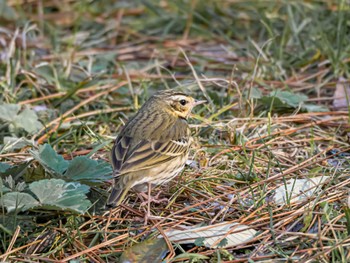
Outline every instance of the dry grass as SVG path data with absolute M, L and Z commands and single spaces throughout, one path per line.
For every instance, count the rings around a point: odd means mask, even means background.
M 84 215 L 75 215 L 67 212 L 37 211 L 15 214 L 1 213 L 1 260 L 15 262 L 67 262 L 76 258 L 83 262 L 116 262 L 125 248 L 162 234 L 168 247 L 167 261 L 180 262 L 329 262 L 350 262 L 349 215 L 349 112 L 332 108 L 333 95 L 339 76 L 349 76 L 349 51 L 341 38 L 342 33 L 348 36 L 340 23 L 348 17 L 348 4 L 344 1 L 304 2 L 283 2 L 278 3 L 258 1 L 247 4 L 243 1 L 210 1 L 205 5 L 198 1 L 188 1 L 129 3 L 125 1 L 35 1 L 8 1 L 7 5 L 17 13 L 17 18 L 6 18 L 0 35 L 1 51 L 1 103 L 16 103 L 26 107 L 47 106 L 41 117 L 45 127 L 31 137 L 37 145 L 48 142 L 67 159 L 77 156 L 91 154 L 92 158 L 108 160 L 110 144 L 125 120 L 134 113 L 154 90 L 179 87 L 197 97 L 206 97 L 210 103 L 193 114 L 191 125 L 196 142 L 190 155 L 195 167 L 187 167 L 181 176 L 161 188 L 169 203 L 152 204 L 152 213 L 162 218 L 150 220 L 145 226 L 143 219 L 145 213 L 135 195 L 131 192 L 123 205 L 110 211 L 102 211 L 102 205 Z M 225 221 L 230 221 L 246 225 L 258 231 L 258 235 L 242 245 L 223 249 L 211 249 L 196 245 L 181 247 L 170 242 L 165 234 L 166 230 L 201 224 L 209 225 Z M 323 175 L 330 176 L 319 193 L 302 202 L 278 206 L 273 201 L 274 191 L 289 179 L 310 178 Z M 253 97 L 257 89 L 265 96 L 275 89 L 302 93 L 308 96 L 308 103 L 330 107 L 328 112 L 302 112 L 300 108 L 277 109 Z M 11 164 L 21 164 L 29 158 L 29 146 L 9 152 L 0 151 L 0 161 Z M 92 190 L 104 202 L 110 184 Z M 312 25 L 317 17 L 328 17 L 323 26 Z M 1 139 L 10 134 L 1 127 Z M 185 251 L 189 254 L 181 259 L 175 258 Z M 199 260 L 198 255 L 210 256 Z M 34 161 L 29 167 L 38 167 Z M 327 37 L 336 39 L 333 44 Z

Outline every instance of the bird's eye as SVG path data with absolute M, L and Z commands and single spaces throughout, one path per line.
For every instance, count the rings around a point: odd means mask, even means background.
M 186 105 L 187 103 L 188 102 L 184 99 L 183 99 L 179 101 L 182 106 Z

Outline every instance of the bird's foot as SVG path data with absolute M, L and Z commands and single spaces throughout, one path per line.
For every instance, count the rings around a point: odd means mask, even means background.
M 164 198 L 160 199 L 159 197 L 162 192 L 160 190 L 154 197 L 150 196 L 149 196 L 145 193 L 138 193 L 138 194 L 141 200 L 142 198 L 142 204 L 141 202 L 140 206 L 144 206 L 152 202 L 158 204 L 163 202 L 167 202 L 170 201 L 166 198 Z

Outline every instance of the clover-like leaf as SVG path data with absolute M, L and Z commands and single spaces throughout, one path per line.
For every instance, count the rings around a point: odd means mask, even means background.
M 50 173 L 61 178 L 66 178 L 70 180 L 86 182 L 95 183 L 100 183 L 104 181 L 108 180 L 112 178 L 112 168 L 110 164 L 106 162 L 93 160 L 86 157 L 82 156 L 77 157 L 70 161 L 65 160 L 62 156 L 57 154 L 50 145 L 46 144 L 39 147 L 39 151 L 32 151 L 32 154 L 35 159 L 39 161 L 42 166 Z
M 29 133 L 33 133 L 41 129 L 44 126 L 38 121 L 38 117 L 34 111 L 30 109 L 24 109 L 20 114 L 16 116 L 14 120 L 16 127 L 18 127 L 22 128 Z
M 31 151 L 31 152 L 33 156 L 46 170 L 55 175 L 60 175 L 60 176 L 67 170 L 69 163 L 69 162 L 65 160 L 62 156 L 57 154 L 48 143 L 44 145 L 40 145 L 39 147 L 39 151 Z
M 3 173 L 7 171 L 5 170 L 9 170 L 7 169 L 11 168 L 11 165 L 10 165 L 6 163 L 1 162 L 0 165 L 0 173 Z
M 37 114 L 33 110 L 29 109 L 28 108 L 19 113 L 21 106 L 18 104 L 1 104 L 0 107 L 0 120 L 4 120 L 3 121 L 8 123 L 16 129 L 17 128 L 22 128 L 29 133 L 33 133 L 37 131 L 43 127 L 43 125 L 39 122 Z
M 0 196 L 5 193 L 8 192 L 12 191 L 11 190 L 11 189 L 5 186 L 3 181 L 1 177 L 0 178 Z
M 7 193 L 0 199 L 0 204 L 6 208 L 8 212 L 16 210 L 24 211 L 33 208 L 46 209 L 63 210 L 61 209 L 74 211 L 79 213 L 83 213 L 91 206 L 91 202 L 87 198 L 86 194 L 89 190 L 89 187 L 76 182 L 66 182 L 60 179 L 46 179 L 34 182 L 29 185 L 29 188 L 34 196 L 27 193 L 13 192 Z
M 306 95 L 299 93 L 295 93 L 288 91 L 275 90 L 277 91 L 272 91 L 269 95 L 260 97 L 256 95 L 256 98 L 260 101 L 261 105 L 266 109 L 271 109 L 279 111 L 287 110 L 291 110 L 299 108 L 304 111 L 311 112 L 321 112 L 328 111 L 327 107 L 319 105 L 315 105 L 306 103 L 308 98 Z
M 2 152 L 12 152 L 15 150 L 21 149 L 25 147 L 26 146 L 33 146 L 34 142 L 31 141 L 23 137 L 18 138 L 16 137 L 4 136 L 3 140 L 4 142 L 4 146 L 2 150 Z
M 8 122 L 13 122 L 19 111 L 21 107 L 20 105 L 16 104 L 1 104 L 0 107 L 0 119 L 1 119 Z
M 108 163 L 104 162 L 99 162 L 95 160 L 90 159 L 84 156 L 80 156 L 75 158 L 70 162 L 67 170 L 64 174 L 65 177 L 72 179 L 76 181 L 98 182 L 102 182 L 108 180 L 112 178 L 112 168 Z
M 7 20 L 15 21 L 17 19 L 17 15 L 15 11 L 16 10 L 12 8 L 11 5 L 8 4 L 6 0 L 0 0 L 0 17 L 1 17 Z
M 29 194 L 28 193 L 18 192 L 10 192 L 8 193 L 7 193 L 1 198 L 0 203 L 2 206 L 6 207 L 7 211 L 10 212 L 17 210 L 22 211 L 24 211 L 37 206 L 39 205 L 39 202 Z
M 42 205 L 47 206 L 54 208 L 69 209 L 80 213 L 84 213 L 91 205 L 91 202 L 87 198 L 85 194 L 89 192 L 89 187 L 76 182 L 66 182 L 60 179 L 44 179 L 30 184 L 29 188 L 37 197 Z
M 298 93 L 294 93 L 287 91 L 282 91 L 278 90 L 270 93 L 271 98 L 272 97 L 275 97 L 281 100 L 282 102 L 291 107 L 296 108 L 308 99 L 308 98 L 306 95 Z

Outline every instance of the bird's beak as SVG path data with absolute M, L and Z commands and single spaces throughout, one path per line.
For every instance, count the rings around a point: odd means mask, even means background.
M 194 104 L 193 102 L 193 107 L 201 104 L 207 103 L 207 101 L 205 100 L 195 100 Z

